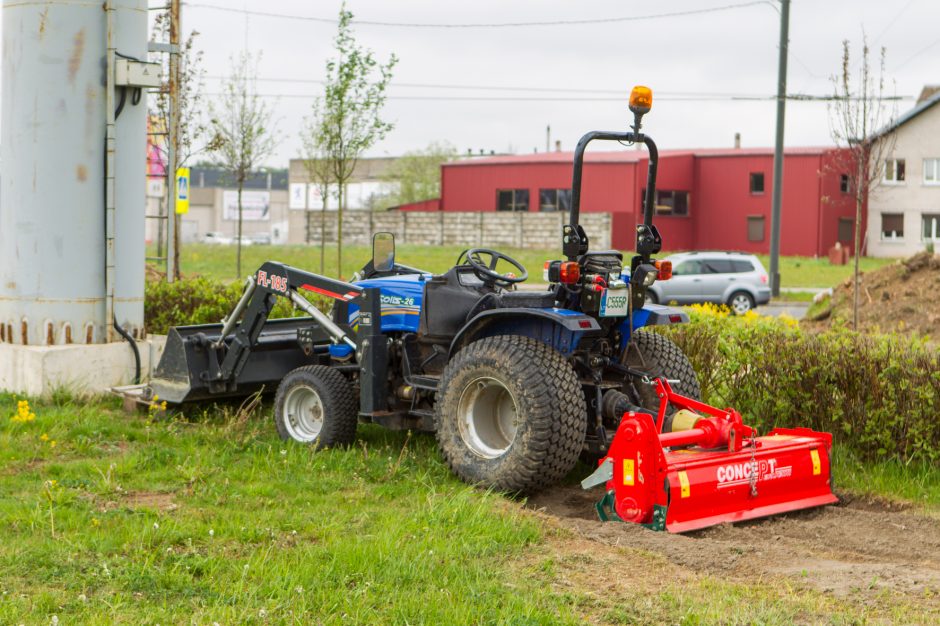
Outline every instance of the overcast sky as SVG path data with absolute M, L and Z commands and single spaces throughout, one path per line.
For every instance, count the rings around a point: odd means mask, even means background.
M 633 84 L 646 84 L 654 90 L 654 110 L 646 119 L 646 129 L 664 149 L 732 146 L 734 133 L 741 132 L 743 146 L 773 146 L 776 107 L 772 101 L 739 101 L 730 96 L 772 96 L 776 89 L 780 19 L 778 3 L 741 0 L 664 0 L 657 2 L 597 0 L 557 1 L 511 0 L 440 1 L 349 0 L 355 20 L 423 24 L 481 24 L 608 19 L 737 6 L 726 10 L 637 21 L 612 21 L 587 25 L 462 28 L 416 28 L 355 24 L 356 39 L 383 60 L 393 53 L 399 58 L 384 114 L 396 127 L 370 154 L 395 155 L 446 140 L 461 150 L 527 153 L 545 150 L 547 125 L 569 151 L 584 131 L 626 129 L 626 97 Z M 341 4 L 335 0 L 200 0 L 183 6 L 184 31 L 198 30 L 198 47 L 205 51 L 206 93 L 219 92 L 218 77 L 228 73 L 230 55 L 244 49 L 260 54 L 258 91 L 272 96 L 282 140 L 270 165 L 281 166 L 299 154 L 298 128 L 322 86 L 326 61 L 331 55 L 336 23 L 301 19 L 305 17 L 334 20 Z M 823 95 L 832 93 L 831 75 L 839 70 L 842 39 L 852 40 L 855 53 L 865 31 L 873 48 L 887 47 L 887 73 L 898 95 L 916 97 L 924 84 L 940 83 L 940 1 L 927 0 L 794 0 L 791 5 L 788 93 Z M 790 102 L 787 106 L 786 145 L 793 146 L 831 144 L 826 103 Z M 256 15 L 213 9 L 213 5 L 241 11 L 283 14 L 294 18 Z M 897 106 L 902 112 L 915 102 L 903 99 Z

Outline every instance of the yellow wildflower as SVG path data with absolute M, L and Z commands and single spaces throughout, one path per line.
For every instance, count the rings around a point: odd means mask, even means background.
M 57 442 L 54 440 L 53 440 L 49 442 L 50 448 L 52 448 L 56 447 Z
M 49 440 L 49 436 L 45 433 L 44 433 L 40 436 L 40 440 L 44 442 L 48 441 Z
M 35 420 L 35 414 L 31 410 L 27 400 L 22 400 L 17 402 L 17 413 L 11 417 L 11 421 L 19 423 L 26 423 Z

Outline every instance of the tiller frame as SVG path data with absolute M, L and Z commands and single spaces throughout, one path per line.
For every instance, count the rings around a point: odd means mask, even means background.
M 651 380 L 661 401 L 657 416 L 644 412 L 627 412 L 620 423 L 607 454 L 595 472 L 581 483 L 585 490 L 604 483 L 607 494 L 595 505 L 600 519 L 634 522 L 652 529 L 682 533 L 718 524 L 742 521 L 807 508 L 836 503 L 839 499 L 832 493 L 830 458 L 832 435 L 807 428 L 777 428 L 760 437 L 753 428 L 744 424 L 741 415 L 733 409 L 722 410 L 674 392 L 666 379 Z M 662 432 L 669 406 L 677 409 L 672 420 L 673 432 Z

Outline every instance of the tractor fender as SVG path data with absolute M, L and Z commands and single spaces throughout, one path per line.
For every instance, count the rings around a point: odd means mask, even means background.
M 673 307 L 655 304 L 646 304 L 641 309 L 633 310 L 632 319 L 626 319 L 620 324 L 621 338 L 621 350 L 625 348 L 634 330 L 647 326 L 679 324 L 689 322 L 689 315 L 683 310 Z
M 470 343 L 483 337 L 499 335 L 521 335 L 531 337 L 549 345 L 564 355 L 569 355 L 574 351 L 583 336 L 602 332 L 602 328 L 596 319 L 582 313 L 565 309 L 551 308 L 538 309 L 528 308 L 501 308 L 481 312 L 464 325 L 451 342 L 448 358 L 452 358 L 458 351 Z
M 676 324 L 689 322 L 688 314 L 683 310 L 673 307 L 656 304 L 647 304 L 640 309 L 633 312 L 632 320 L 634 329 L 646 326 Z

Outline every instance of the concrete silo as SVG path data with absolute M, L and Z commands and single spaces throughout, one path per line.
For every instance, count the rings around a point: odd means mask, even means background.
M 0 303 L 0 340 L 9 344 L 41 345 L 119 341 L 108 324 L 112 317 L 135 337 L 143 334 L 144 230 L 146 136 L 146 96 L 139 87 L 115 85 L 115 65 L 128 58 L 147 60 L 147 4 L 145 0 L 57 0 L 3 0 L 2 123 L 0 127 Z

